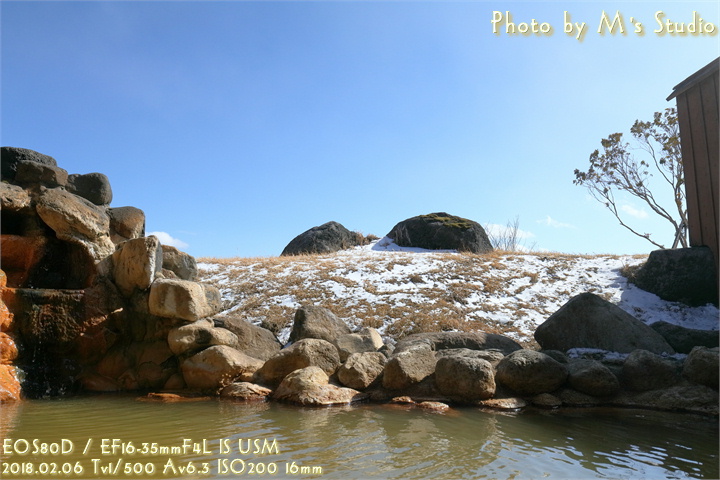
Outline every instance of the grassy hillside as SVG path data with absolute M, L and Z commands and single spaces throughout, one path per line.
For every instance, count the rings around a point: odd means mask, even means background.
M 535 328 L 573 296 L 585 292 L 593 292 L 642 317 L 644 308 L 627 303 L 626 292 L 636 288 L 628 284 L 620 270 L 643 263 L 645 256 L 592 256 L 549 253 L 519 253 L 499 251 L 483 254 L 388 251 L 374 250 L 371 245 L 333 254 L 259 258 L 200 258 L 201 281 L 217 286 L 223 294 L 223 314 L 236 313 L 253 323 L 261 324 L 275 332 L 282 341 L 286 341 L 295 310 L 302 305 L 320 305 L 328 308 L 351 326 L 367 326 L 377 328 L 386 338 L 397 339 L 411 333 L 454 330 L 467 331 L 477 330 L 505 334 L 528 346 L 534 346 L 532 335 Z

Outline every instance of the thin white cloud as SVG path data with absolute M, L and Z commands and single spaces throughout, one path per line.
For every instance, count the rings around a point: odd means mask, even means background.
M 640 219 L 644 219 L 648 217 L 648 213 L 642 209 L 638 209 L 628 204 L 624 204 L 619 208 L 624 212 L 633 217 Z
M 183 249 L 189 247 L 189 245 L 183 241 L 175 238 L 165 232 L 161 232 L 157 231 L 155 232 L 149 232 L 146 236 L 155 236 L 159 239 L 161 244 L 175 247 L 179 249 Z
M 555 228 L 568 228 L 572 229 L 576 228 L 575 226 L 570 224 L 561 222 L 554 219 L 548 215 L 547 215 L 545 219 L 539 220 L 538 219 L 538 223 Z

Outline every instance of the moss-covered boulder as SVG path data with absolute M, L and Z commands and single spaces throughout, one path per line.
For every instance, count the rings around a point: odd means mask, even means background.
M 405 220 L 399 223 L 386 235 L 398 245 L 405 247 L 414 247 L 435 250 L 453 250 L 477 253 L 484 253 L 492 250 L 493 248 L 482 226 L 474 221 L 440 212 L 417 216 Z

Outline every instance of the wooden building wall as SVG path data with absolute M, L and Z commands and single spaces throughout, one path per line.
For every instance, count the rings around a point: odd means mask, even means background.
M 720 214 L 719 189 L 720 172 L 718 166 L 720 162 L 720 102 L 718 97 L 720 57 L 676 86 L 668 99 L 676 98 L 681 141 L 681 149 L 684 167 L 687 202 L 689 238 L 691 246 L 709 246 L 714 253 L 717 272 L 719 256 L 718 248 L 720 241 L 718 233 L 718 218 Z

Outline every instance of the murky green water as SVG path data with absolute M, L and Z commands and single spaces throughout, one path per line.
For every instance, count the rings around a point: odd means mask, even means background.
M 220 401 L 168 404 L 140 402 L 133 397 L 100 396 L 53 400 L 29 401 L 18 406 L 0 405 L 0 436 L 2 440 L 0 478 L 205 478 L 209 479 L 262 478 L 384 479 L 555 478 L 561 479 L 608 478 L 619 479 L 718 478 L 718 420 L 690 415 L 633 410 L 611 410 L 539 411 L 514 414 L 488 413 L 469 408 L 440 414 L 402 407 L 369 405 L 349 408 L 305 409 L 275 404 L 249 405 Z

